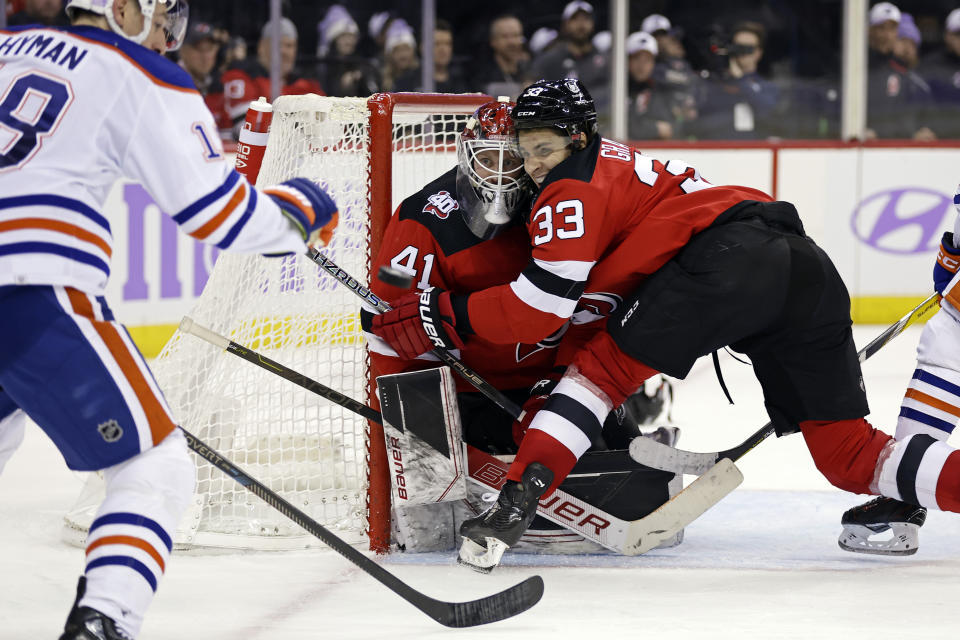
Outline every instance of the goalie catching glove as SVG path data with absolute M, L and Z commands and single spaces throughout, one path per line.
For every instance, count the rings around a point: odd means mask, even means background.
M 337 206 L 322 188 L 310 180 L 301 177 L 297 177 L 262 190 L 279 206 L 281 211 L 301 234 L 306 244 L 311 245 L 319 239 L 325 247 L 331 239 L 338 222 Z
M 371 331 L 389 344 L 400 358 L 410 360 L 438 348 L 449 350 L 463 348 L 463 342 L 456 330 L 456 320 L 452 306 L 450 293 L 433 286 L 423 291 L 409 294 L 399 299 L 395 308 L 388 312 L 375 316 L 372 320 Z

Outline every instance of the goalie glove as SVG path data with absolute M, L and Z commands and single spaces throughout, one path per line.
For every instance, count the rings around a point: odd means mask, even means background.
M 372 321 L 371 331 L 384 340 L 394 349 L 400 358 L 410 360 L 438 348 L 449 350 L 463 348 L 463 342 L 456 330 L 456 319 L 452 306 L 450 293 L 434 287 L 430 287 L 424 291 L 408 294 L 399 299 L 395 308 L 388 312 L 375 316 Z
M 933 269 L 933 273 L 934 287 L 937 293 L 943 295 L 945 289 L 954 277 L 960 267 L 960 250 L 954 245 L 954 234 L 946 231 L 943 235 L 936 262 Z
M 264 189 L 263 192 L 273 200 L 295 228 L 299 231 L 306 244 L 310 245 L 319 239 L 326 246 L 332 237 L 332 233 L 338 222 L 337 206 L 322 188 L 310 180 L 298 177 Z

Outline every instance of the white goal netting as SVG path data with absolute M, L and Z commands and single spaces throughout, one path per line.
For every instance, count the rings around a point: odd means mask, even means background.
M 151 367 L 180 425 L 342 538 L 354 544 L 366 543 L 370 445 L 368 424 L 360 416 L 197 338 L 177 332 Z M 386 184 L 390 208 L 455 164 L 454 139 L 473 106 L 441 106 L 419 105 L 406 111 L 398 107 L 389 123 L 392 139 L 384 150 L 371 141 L 368 100 L 288 95 L 273 104 L 273 123 L 257 186 L 271 185 L 299 175 L 321 182 L 336 202 L 341 216 L 332 241 L 322 252 L 361 282 L 367 282 L 372 239 L 371 194 L 372 181 L 385 179 L 371 168 L 375 154 L 390 154 L 392 180 Z M 367 401 L 369 379 L 366 353 L 359 324 L 359 299 L 304 256 L 277 258 L 224 253 L 220 254 L 203 294 L 189 315 L 195 322 L 363 403 Z M 291 549 L 322 544 L 206 462 L 196 458 L 198 463 L 196 496 L 175 535 L 176 548 Z M 65 538 L 80 544 L 102 496 L 95 477 L 66 518 Z

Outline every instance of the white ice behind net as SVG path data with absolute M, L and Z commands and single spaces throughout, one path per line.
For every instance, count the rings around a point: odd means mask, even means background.
M 202 340 L 177 332 L 151 367 L 180 425 L 342 538 L 354 544 L 365 544 L 368 454 L 366 422 L 357 415 Z M 368 363 L 359 323 L 359 299 L 304 257 L 271 258 L 222 252 L 201 297 L 190 313 L 194 321 L 352 398 L 367 400 Z M 262 187 L 299 175 L 313 179 L 325 186 L 338 206 L 340 219 L 331 244 L 321 251 L 361 282 L 368 282 L 369 216 L 369 165 L 368 112 L 365 99 L 284 96 L 275 101 L 270 138 L 257 184 Z M 176 548 L 292 549 L 322 544 L 206 462 L 194 456 L 198 466 L 196 495 L 174 538 Z M 394 116 L 393 206 L 455 164 L 454 132 L 462 128 L 466 115 L 418 113 Z M 64 539 L 80 545 L 102 497 L 102 482 L 94 476 L 65 520 Z

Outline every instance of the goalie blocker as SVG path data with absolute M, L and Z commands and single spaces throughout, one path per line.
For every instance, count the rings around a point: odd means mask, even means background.
M 453 375 L 448 367 L 377 377 L 377 382 L 391 482 L 392 534 L 398 549 L 409 551 L 449 551 L 460 545 L 459 528 L 461 522 L 486 510 L 505 480 L 505 471 L 513 456 L 505 455 L 507 439 L 496 434 L 510 434 L 512 421 L 498 407 L 475 392 L 456 394 Z M 561 488 L 574 500 L 560 501 L 554 499 L 540 505 L 540 514 L 512 550 L 545 553 L 607 553 L 610 549 L 577 533 L 586 532 L 596 540 L 604 527 L 606 515 L 630 522 L 651 513 L 683 489 L 681 477 L 672 473 L 651 469 L 626 472 L 568 476 Z M 606 432 L 627 431 L 639 433 L 628 412 L 612 412 Z M 672 445 L 677 438 L 677 428 L 659 428 L 649 435 Z M 657 546 L 672 547 L 683 541 L 682 529 Z M 475 455 L 466 456 L 466 443 L 472 444 Z M 495 458 L 482 452 L 502 454 Z

